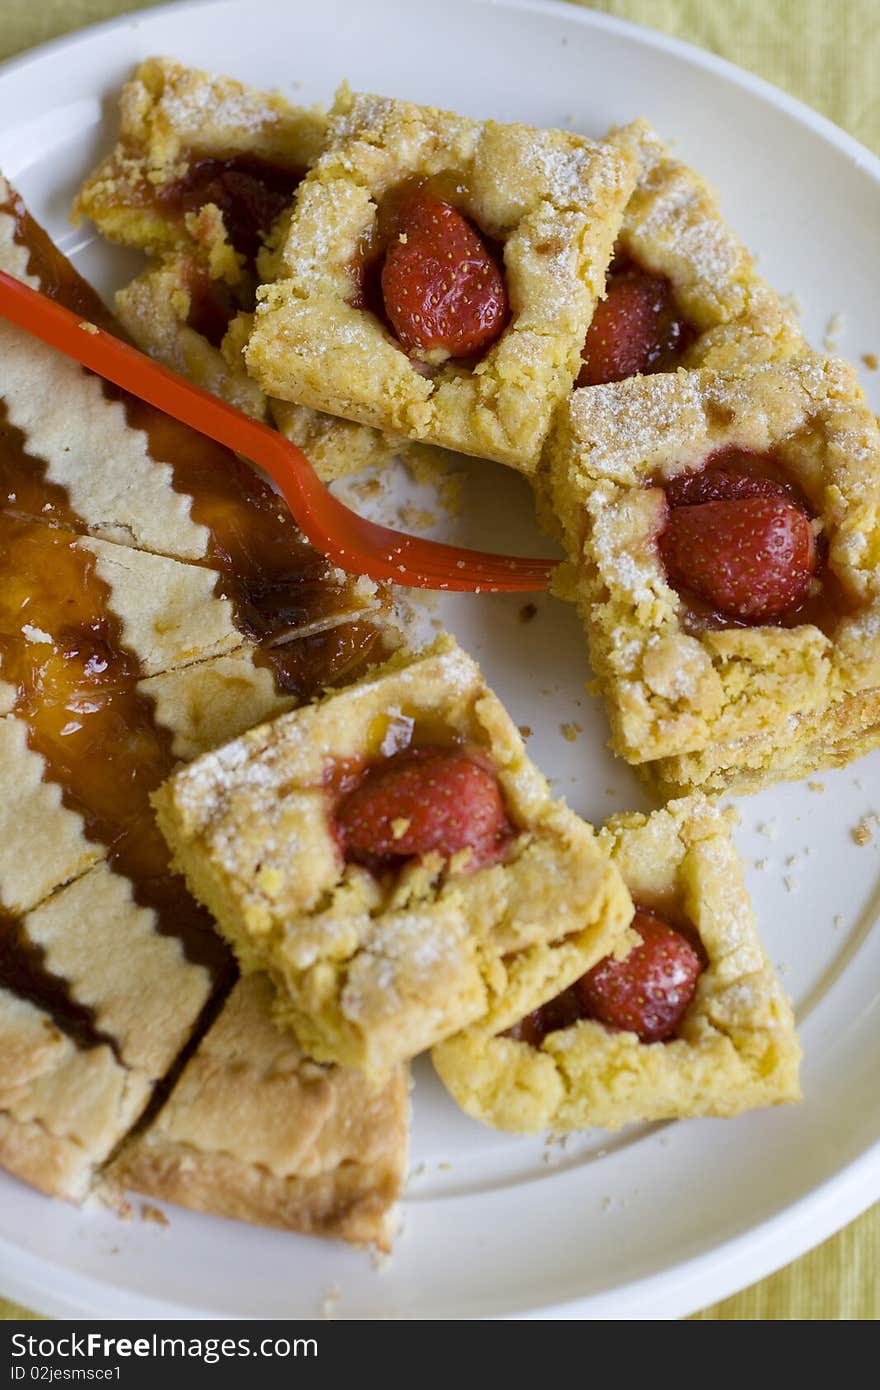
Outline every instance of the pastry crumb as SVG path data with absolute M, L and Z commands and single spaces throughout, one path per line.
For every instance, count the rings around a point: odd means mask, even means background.
M 89 321 L 81 320 L 78 326 L 83 331 L 95 337 L 100 331 L 97 325 Z
M 836 351 L 839 345 L 839 340 L 845 328 L 845 319 L 843 314 L 837 312 L 830 316 L 827 324 L 823 344 L 825 351 L 832 353 Z
M 521 736 L 525 739 L 530 738 L 533 734 L 533 730 L 531 726 L 523 724 L 518 726 L 518 730 Z
M 537 607 L 532 601 L 523 605 L 519 611 L 519 621 L 523 623 L 531 622 L 536 616 L 538 611 Z
M 775 822 L 761 822 L 756 827 L 756 832 L 771 840 L 775 840 L 778 836 L 778 828 Z
M 877 371 L 880 366 L 880 360 L 875 352 L 869 352 L 863 354 L 861 359 L 866 368 L 871 371 Z
M 835 914 L 832 923 L 834 931 L 839 931 L 843 925 L 844 919 L 842 914 Z
M 390 1251 L 381 1250 L 375 1246 L 370 1247 L 370 1255 L 372 1267 L 376 1272 L 381 1273 L 388 1269 L 392 1261 L 392 1255 Z
M 436 514 L 424 508 L 411 504 L 404 504 L 398 510 L 398 517 L 402 526 L 411 531 L 417 532 L 427 530 L 437 524 L 437 518 Z
M 808 781 L 807 784 L 808 790 L 815 793 L 821 794 L 825 792 L 825 784 L 818 781 Z
M 793 875 L 786 875 L 783 880 L 787 892 L 794 894 L 798 893 L 800 890 L 800 883 L 797 877 Z
M 412 444 L 406 450 L 402 457 L 404 467 L 411 480 L 418 485 L 425 485 L 434 488 L 437 505 L 451 518 L 462 513 L 462 492 L 465 476 L 457 466 L 453 455 L 442 450 Z
M 759 871 L 767 871 L 771 861 L 767 858 L 762 858 L 754 861 L 754 868 Z
M 797 853 L 793 853 L 786 858 L 786 867 L 791 868 L 797 867 L 800 863 L 802 857 Z
M 453 1166 L 451 1162 L 445 1161 L 437 1164 L 438 1171 L 451 1171 Z
M 149 1203 L 140 1203 L 140 1209 L 141 1219 L 146 1222 L 156 1224 L 162 1227 L 168 1227 L 170 1224 L 169 1219 L 161 1209 L 154 1205 Z
M 341 1291 L 338 1285 L 334 1284 L 327 1289 L 321 1303 L 321 1315 L 324 1320 L 332 1320 L 335 1318 L 337 1306 L 341 1296 Z
M 564 722 L 560 724 L 560 732 L 567 742 L 575 742 L 579 734 L 583 732 L 583 728 L 579 724 L 572 722 Z
M 858 846 L 863 847 L 873 842 L 873 830 L 880 822 L 880 816 L 875 812 L 870 812 L 863 816 L 861 820 L 851 831 L 852 838 Z

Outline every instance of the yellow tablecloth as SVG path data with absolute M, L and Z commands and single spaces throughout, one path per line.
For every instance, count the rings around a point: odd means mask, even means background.
M 806 101 L 880 154 L 880 0 L 607 0 L 590 6 L 685 38 L 754 71 Z M 784 1270 L 736 1296 L 697 1315 L 700 1319 L 876 1319 L 880 1314 L 880 1208 L 876 1207 L 835 1237 Z M 0 59 L 87 24 L 162 1 L 159 0 L 0 0 Z M 0 1298 L 0 1316 L 7 1318 L 36 1316 Z M 228 67 L 234 72 L 233 53 Z

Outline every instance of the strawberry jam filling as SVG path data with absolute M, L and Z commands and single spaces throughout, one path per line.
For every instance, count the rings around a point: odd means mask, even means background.
M 194 258 L 184 275 L 191 302 L 186 323 L 215 347 L 220 347 L 230 322 L 240 310 L 254 310 L 256 288 L 255 265 L 257 254 L 279 215 L 287 208 L 304 173 L 299 169 L 289 169 L 249 155 L 236 155 L 224 159 L 191 155 L 186 174 L 150 195 L 162 209 L 182 217 L 211 204 L 220 209 L 229 241 L 243 259 L 249 272 L 233 290 L 223 282 L 212 278 Z
M 371 310 L 392 331 L 403 350 L 412 356 L 433 359 L 479 359 L 501 335 L 511 315 L 499 250 L 485 238 L 456 205 L 466 197 L 466 190 L 447 175 L 432 179 L 411 181 L 387 196 L 380 207 L 376 225 L 361 246 L 352 271 L 356 283 L 355 306 Z
M 821 558 L 808 504 L 775 456 L 731 448 L 714 453 L 700 469 L 681 475 L 665 486 L 668 515 L 658 543 L 668 579 L 688 604 L 688 626 L 697 628 L 818 622 L 824 627 L 834 615 L 820 578 Z
M 158 202 L 182 214 L 197 212 L 207 204 L 216 205 L 221 211 L 229 240 L 235 249 L 250 263 L 254 262 L 261 243 L 282 211 L 288 206 L 303 175 L 303 170 L 285 168 L 255 156 L 239 154 L 225 158 L 193 156 L 185 176 L 164 186 L 158 194 Z
M 187 278 L 190 301 L 187 325 L 207 340 L 212 346 L 219 348 L 227 331 L 231 320 L 242 306 L 224 283 L 212 279 L 199 269 L 194 268 Z
M 570 1027 L 581 1020 L 594 1020 L 612 1030 L 634 1032 L 642 1043 L 664 1042 L 675 1038 L 696 991 L 698 980 L 707 963 L 702 946 L 694 930 L 675 927 L 653 910 L 638 906 L 631 926 L 642 939 L 621 962 L 609 955 L 562 993 L 518 1022 L 503 1035 L 538 1048 L 550 1033 Z
M 513 835 L 495 772 L 479 751 L 464 746 L 421 745 L 408 748 L 336 783 L 341 791 L 333 812 L 333 830 L 345 859 L 378 870 L 399 868 L 406 860 L 434 853 L 445 859 L 468 850 L 467 870 L 488 866 L 502 858 Z
M 619 252 L 614 257 L 606 283 L 606 297 L 597 303 L 584 346 L 577 386 L 605 384 L 637 375 L 673 371 L 694 339 L 695 331 L 678 309 L 672 285 L 667 277 L 650 273 Z

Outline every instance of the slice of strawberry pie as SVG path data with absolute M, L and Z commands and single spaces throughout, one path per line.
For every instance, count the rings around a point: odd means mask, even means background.
M 677 159 L 645 120 L 612 130 L 608 141 L 635 159 L 639 169 L 639 181 L 625 209 L 605 287 L 587 333 L 577 385 L 582 387 L 619 381 L 635 375 L 675 371 L 679 366 L 717 368 L 748 367 L 798 354 L 806 347 L 793 314 L 758 273 L 752 256 L 724 220 L 716 196 L 701 176 Z
M 421 656 L 397 658 L 346 690 L 259 728 L 174 775 L 154 798 L 161 826 L 194 895 L 211 910 L 246 972 L 266 969 L 276 986 L 275 1013 L 310 1055 L 378 1075 L 484 1015 L 518 970 L 539 981 L 550 971 L 567 986 L 613 949 L 632 911 L 628 895 L 589 826 L 552 797 L 545 780 L 527 757 L 520 735 L 475 664 L 445 636 Z
M 579 606 L 587 631 L 594 671 L 607 701 L 614 750 L 641 769 L 664 796 L 696 788 L 745 790 L 848 761 L 880 742 L 880 433 L 849 365 L 808 356 L 741 372 L 660 374 L 577 391 L 560 414 L 547 456 L 551 493 L 571 563 L 557 583 Z
M 800 1055 L 791 1008 L 762 949 L 726 817 L 703 797 L 675 801 L 652 815 L 615 816 L 601 833 L 637 904 L 629 934 L 629 947 L 607 957 L 571 985 L 553 991 L 549 982 L 516 981 L 481 1021 L 433 1048 L 434 1065 L 451 1094 L 467 1113 L 497 1128 L 527 1133 L 548 1129 L 558 1133 L 595 1126 L 612 1129 L 634 1122 L 712 1115 L 729 1117 L 749 1109 L 799 1100 L 798 1072 Z
M 245 353 L 248 370 L 267 394 L 420 441 L 499 461 L 534 476 L 555 408 L 569 392 L 578 372 L 585 335 L 599 297 L 625 203 L 635 186 L 637 159 L 633 152 L 562 131 L 476 120 L 450 112 L 342 89 L 331 111 L 327 147 L 303 181 L 289 223 L 279 238 L 260 297 Z

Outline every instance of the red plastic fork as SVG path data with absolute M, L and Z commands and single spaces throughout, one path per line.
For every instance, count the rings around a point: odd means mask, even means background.
M 532 591 L 546 589 L 555 562 L 495 555 L 429 541 L 366 521 L 334 498 L 315 473 L 306 455 L 281 435 L 149 359 L 144 354 L 0 270 L 0 315 L 95 373 L 188 426 L 258 464 L 277 485 L 297 523 L 311 544 L 341 568 L 379 580 L 428 589 L 466 591 Z

